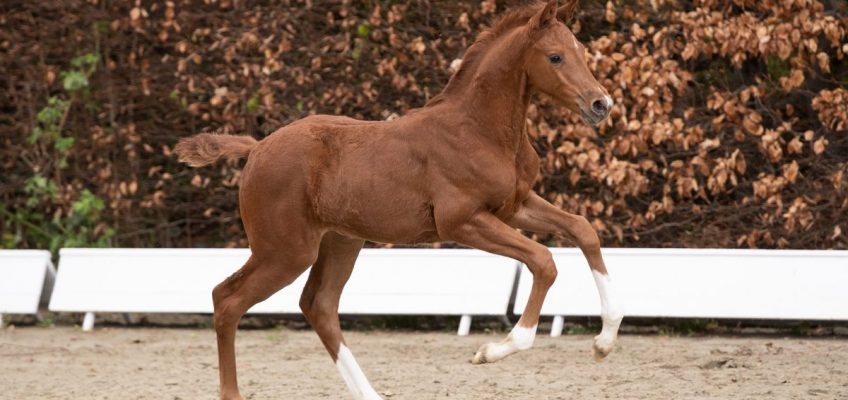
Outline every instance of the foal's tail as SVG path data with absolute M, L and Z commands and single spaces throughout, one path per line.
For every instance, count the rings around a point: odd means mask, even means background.
M 206 133 L 202 133 L 189 137 L 180 139 L 175 148 L 176 153 L 178 154 L 179 160 L 193 167 L 199 167 L 211 164 L 221 158 L 226 158 L 229 160 L 234 160 L 247 157 L 250 152 L 258 141 L 250 136 Z

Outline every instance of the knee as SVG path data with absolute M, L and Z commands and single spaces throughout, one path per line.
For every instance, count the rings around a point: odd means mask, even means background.
M 237 323 L 246 310 L 244 308 L 239 298 L 233 292 L 226 281 L 214 287 L 212 292 L 213 306 L 214 312 L 213 317 L 213 321 L 216 331 L 220 331 Z
M 333 303 L 322 297 L 314 295 L 305 291 L 301 297 L 299 305 L 306 319 L 311 323 L 321 320 L 336 311 Z
M 304 316 L 308 319 L 310 314 L 312 313 L 313 307 L 313 301 L 315 297 L 313 293 L 307 288 L 305 288 L 300 298 L 299 302 L 299 306 Z
M 534 279 L 541 283 L 546 287 L 550 287 L 555 282 L 558 272 L 550 252 L 546 248 L 543 253 L 542 251 L 534 257 L 534 261 L 536 268 L 532 271 L 533 273 Z
M 226 287 L 225 283 L 221 283 L 215 287 L 212 291 L 213 308 L 216 312 L 218 310 L 222 303 L 229 293 L 229 291 Z
M 245 276 L 244 268 L 238 270 L 213 288 L 212 293 L 213 306 L 216 311 L 223 302 L 237 291 L 241 285 Z
M 231 297 L 220 301 L 216 304 L 213 316 L 213 321 L 215 329 L 218 333 L 231 328 L 236 325 L 241 317 L 244 313 L 239 305 Z
M 584 251 L 595 251 L 600 249 L 601 243 L 596 231 L 589 221 L 584 216 L 577 216 L 577 234 L 575 238 L 578 246 Z

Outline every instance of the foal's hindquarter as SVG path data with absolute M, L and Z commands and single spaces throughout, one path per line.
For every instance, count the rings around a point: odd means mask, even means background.
M 356 399 L 379 399 L 343 340 L 337 314 L 339 298 L 365 240 L 392 243 L 451 241 L 515 259 L 527 265 L 534 278 L 527 305 L 517 324 L 502 342 L 484 344 L 471 359 L 473 363 L 493 362 L 532 346 L 543 300 L 558 274 L 549 249 L 521 234 L 517 229 L 562 235 L 574 242 L 585 254 L 598 288 L 602 306 L 603 330 L 594 340 L 594 355 L 600 360 L 612 350 L 622 316 L 602 258 L 597 234 L 585 218 L 561 211 L 530 190 L 539 173 L 539 160 L 524 129 L 529 87 L 527 76 L 497 66 L 489 69 L 471 63 L 451 80 L 444 97 L 399 119 L 386 122 L 365 122 L 343 117 L 316 116 L 303 119 L 281 129 L 250 148 L 242 146 L 238 156 L 250 151 L 241 182 L 240 211 L 253 254 L 244 267 L 213 290 L 222 399 L 240 399 L 236 376 L 234 339 L 239 318 L 251 307 L 287 285 L 313 265 L 299 305 L 333 359 L 342 378 Z M 541 16 L 550 11 L 552 2 L 544 10 L 532 9 L 537 15 L 525 27 L 490 45 L 495 52 L 525 38 Z M 513 50 L 503 54 L 503 65 L 522 66 L 524 53 Z M 232 136 L 207 139 L 225 144 Z

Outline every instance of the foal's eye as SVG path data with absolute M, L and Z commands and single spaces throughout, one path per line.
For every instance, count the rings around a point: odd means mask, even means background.
M 549 60 L 552 64 L 558 64 L 562 62 L 562 59 L 560 55 L 556 54 L 552 54 L 548 56 Z

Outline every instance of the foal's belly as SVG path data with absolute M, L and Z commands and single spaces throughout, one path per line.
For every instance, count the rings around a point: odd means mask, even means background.
M 318 197 L 315 212 L 319 219 L 330 229 L 346 235 L 377 242 L 407 244 L 438 241 L 432 209 L 426 200 L 419 195 L 403 188 L 394 187 L 389 182 L 379 185 L 367 185 L 359 186 L 342 184 L 333 188 L 327 187 L 323 194 Z
M 431 200 L 428 195 L 423 166 L 415 162 L 414 157 L 405 153 L 405 149 L 390 145 L 377 152 L 351 150 L 343 153 L 331 163 L 319 166 L 311 195 L 316 216 L 330 229 L 347 235 L 384 243 L 414 243 L 438 241 Z

